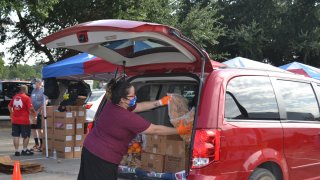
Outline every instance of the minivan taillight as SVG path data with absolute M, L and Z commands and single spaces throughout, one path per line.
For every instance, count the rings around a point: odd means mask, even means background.
M 199 168 L 205 166 L 214 161 L 218 161 L 220 157 L 220 131 L 217 129 L 200 129 L 196 130 L 194 142 L 192 157 L 192 168 Z

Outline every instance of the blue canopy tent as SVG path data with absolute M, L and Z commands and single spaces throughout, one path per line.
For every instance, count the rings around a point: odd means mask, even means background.
M 241 57 L 237 57 L 232 59 L 231 59 L 224 62 L 222 63 L 228 65 L 229 67 L 240 68 L 256 69 L 263 70 L 275 71 L 282 72 L 288 72 L 284 70 L 277 67 L 273 66 L 269 64 L 264 63 L 256 61 Z
M 303 75 L 307 77 L 310 77 L 315 79 L 320 80 L 320 69 L 301 63 L 297 62 L 291 62 L 293 63 L 289 63 L 278 67 L 280 68 L 294 73 Z
M 77 55 L 63 60 L 47 66 L 43 67 L 42 74 L 43 78 L 55 77 L 59 79 L 79 79 L 83 80 L 87 79 L 96 80 L 101 80 L 112 77 L 112 73 L 116 71 L 116 65 L 110 63 L 98 57 L 91 55 L 87 53 L 82 53 Z

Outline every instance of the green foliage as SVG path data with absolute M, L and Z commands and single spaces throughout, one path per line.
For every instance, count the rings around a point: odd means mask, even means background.
M 0 80 L 2 78 L 3 72 L 5 68 L 4 64 L 5 62 L 4 61 L 1 57 L 0 55 Z
M 252 23 L 246 26 L 247 25 L 240 25 L 240 27 L 230 31 L 229 36 L 234 41 L 229 45 L 232 47 L 239 50 L 239 56 L 246 57 L 250 57 L 253 59 L 259 60 L 263 59 L 263 48 L 267 42 L 267 40 L 265 36 L 263 28 L 259 27 L 259 25 L 257 22 L 253 21 Z
M 191 8 L 189 13 L 186 14 L 186 18 L 179 24 L 178 23 L 178 28 L 188 37 L 192 39 L 199 44 L 206 48 L 210 45 L 214 45 L 218 44 L 217 39 L 219 37 L 223 35 L 224 35 L 224 28 L 220 25 L 219 21 L 222 17 L 217 17 L 218 11 L 218 9 L 212 4 L 207 5 L 206 7 L 202 8 L 200 4 L 197 4 Z
M 241 55 L 251 59 L 260 60 L 266 59 L 276 65 L 281 65 L 293 61 L 299 61 L 316 66 L 320 65 L 316 60 L 320 58 L 319 53 L 319 30 L 317 30 L 320 23 L 320 8 L 318 0 L 267 0 L 263 1 L 247 0 L 235 1 L 223 0 L 219 0 L 220 7 L 224 8 L 223 15 L 226 17 L 222 20 L 228 27 L 231 34 L 221 39 L 220 51 L 228 52 L 232 55 L 230 57 Z M 256 28 L 252 26 L 254 21 L 257 25 Z M 294 60 L 294 56 L 299 58 Z
M 26 64 L 24 65 L 19 64 L 15 66 L 2 66 L 4 67 L 0 73 L 0 79 L 5 79 L 9 80 L 14 79 L 26 80 L 30 80 L 33 78 L 41 78 L 41 71 L 42 67 L 41 65 L 37 65 L 31 66 Z

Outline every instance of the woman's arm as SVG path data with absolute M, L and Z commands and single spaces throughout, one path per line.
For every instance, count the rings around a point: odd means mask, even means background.
M 146 102 L 137 103 L 136 108 L 132 111 L 135 112 L 141 112 L 156 108 L 157 107 L 168 105 L 168 103 L 171 98 L 171 96 L 169 95 L 167 96 L 165 96 L 159 100 Z
M 135 112 L 141 112 L 156 108 L 156 107 L 160 107 L 161 105 L 159 101 L 158 100 L 156 101 L 150 101 L 137 103 L 136 108 L 132 111 Z
M 142 134 L 146 134 L 159 135 L 171 135 L 178 134 L 178 130 L 176 128 L 164 126 L 163 125 L 159 125 L 151 124 L 146 130 L 142 132 Z

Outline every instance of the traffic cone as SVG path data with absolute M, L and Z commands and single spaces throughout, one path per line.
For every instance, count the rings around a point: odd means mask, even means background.
M 22 180 L 21 172 L 20 171 L 20 165 L 19 161 L 15 161 L 14 166 L 12 177 L 12 180 Z

